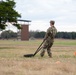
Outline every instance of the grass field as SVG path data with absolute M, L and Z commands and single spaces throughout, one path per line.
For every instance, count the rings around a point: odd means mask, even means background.
M 64 40 L 62 39 L 58 40 L 56 39 L 52 48 L 53 58 L 49 58 L 46 52 L 45 56 L 42 58 L 40 57 L 39 52 L 35 57 L 31 58 L 24 58 L 23 55 L 25 54 L 34 53 L 35 51 L 42 41 L 43 40 L 36 40 L 24 41 L 20 41 L 14 40 L 16 41 L 10 40 L 0 40 L 0 75 L 76 75 L 76 55 L 74 54 L 76 51 L 76 40 Z

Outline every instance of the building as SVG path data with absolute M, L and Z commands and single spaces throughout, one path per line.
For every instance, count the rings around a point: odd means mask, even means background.
M 27 40 L 28 41 L 29 40 L 29 22 L 31 22 L 30 20 L 18 20 L 19 22 L 25 22 L 21 24 L 21 28 L 23 28 L 21 29 L 21 32 L 19 32 L 18 37 L 20 36 L 22 41 L 24 41 Z M 20 35 L 21 34 L 21 35 Z

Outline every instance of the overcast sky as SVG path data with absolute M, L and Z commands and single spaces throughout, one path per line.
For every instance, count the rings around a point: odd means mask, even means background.
M 20 18 L 26 20 L 30 20 L 32 21 L 30 26 L 30 30 L 35 30 L 46 31 L 49 26 L 49 22 L 50 20 L 54 20 L 56 21 L 55 26 L 56 26 L 58 31 L 76 31 L 76 0 L 15 0 L 16 4 L 16 8 L 15 8 L 20 14 L 21 12 L 22 18 Z

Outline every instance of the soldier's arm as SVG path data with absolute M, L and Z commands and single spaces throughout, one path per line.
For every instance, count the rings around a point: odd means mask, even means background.
M 47 38 L 49 33 L 49 29 L 47 29 L 47 31 L 45 35 L 44 40 L 46 40 L 46 38 Z
M 54 38 L 57 32 L 57 30 L 54 26 L 52 29 L 52 33 L 51 38 Z
M 57 32 L 57 30 L 54 26 L 53 31 L 53 36 L 54 38 Z

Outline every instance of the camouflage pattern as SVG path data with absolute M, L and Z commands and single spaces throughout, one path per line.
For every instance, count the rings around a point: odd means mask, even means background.
M 52 57 L 51 49 L 50 48 L 52 47 L 56 33 L 57 33 L 57 29 L 53 26 L 48 28 L 44 39 L 45 39 L 45 41 L 43 45 L 43 50 L 42 50 L 40 55 L 42 56 L 40 57 L 43 57 L 45 52 L 45 49 L 47 49 L 48 56 L 51 57 Z

